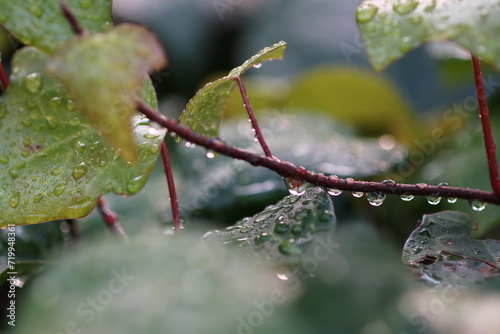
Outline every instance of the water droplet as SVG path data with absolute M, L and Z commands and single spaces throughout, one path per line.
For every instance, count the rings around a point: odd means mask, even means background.
M 26 167 L 26 162 L 24 161 L 20 161 L 10 170 L 9 171 L 9 175 L 14 179 L 18 177 L 19 175 L 20 170 Z
M 367 194 L 367 199 L 369 203 L 373 206 L 380 206 L 384 201 L 386 197 L 386 194 L 381 192 L 371 192 Z
M 427 189 L 430 187 L 426 184 L 424 183 L 417 183 L 416 186 L 420 189 Z
M 21 122 L 23 126 L 28 127 L 32 125 L 33 121 L 31 118 L 25 118 L 27 119 L 23 119 Z
M 0 102 L 0 118 L 1 120 L 4 116 L 5 117 L 7 110 L 6 104 L 4 102 Z
M 486 203 L 482 201 L 478 200 L 474 200 L 469 203 L 474 211 L 483 211 L 485 209 L 486 205 Z
M 474 253 L 476 255 L 482 255 L 482 252 L 476 249 Z
M 274 228 L 275 233 L 282 234 L 287 233 L 289 230 L 289 225 L 284 223 L 277 223 L 275 226 L 275 230 Z
M 24 83 L 25 87 L 28 91 L 32 93 L 36 93 L 41 87 L 42 85 L 42 77 L 40 73 L 30 73 L 25 79 Z
M 127 191 L 130 193 L 135 193 L 139 192 L 145 182 L 143 182 L 144 176 L 141 175 L 131 180 L 127 185 Z
M 94 3 L 94 0 L 79 0 L 79 4 L 84 8 L 86 9 L 90 8 Z
M 409 36 L 404 36 L 401 40 L 400 44 L 399 45 L 399 49 L 402 53 L 406 53 L 412 50 L 412 49 L 414 45 L 412 36 L 408 35 Z
M 453 242 L 452 240 L 448 240 L 444 243 L 446 243 L 446 245 L 451 246 Z
M 43 14 L 43 8 L 39 5 L 32 4 L 29 8 L 30 13 L 31 13 L 38 18 L 40 18 Z
M 257 63 L 259 64 L 254 64 L 253 67 L 254 68 L 258 69 L 262 67 L 262 63 Z
M 327 188 L 327 191 L 329 195 L 335 196 L 339 196 L 342 192 L 342 190 L 331 188 Z
M 382 183 L 388 185 L 392 186 L 396 186 L 396 182 L 395 181 L 391 179 L 387 179 L 387 180 L 382 181 Z
M 60 196 L 66 189 L 67 185 L 68 184 L 64 182 L 56 185 L 53 190 L 53 194 L 56 196 Z
M 69 111 L 73 111 L 75 110 L 75 106 L 73 101 L 72 100 L 68 100 L 66 104 L 66 109 Z
M 296 224 L 292 227 L 291 232 L 295 234 L 299 234 L 303 232 L 304 230 L 304 226 L 301 224 Z
M 286 255 L 298 255 L 302 254 L 302 249 L 297 245 L 287 240 L 280 244 L 279 247 L 280 252 Z
M 271 235 L 267 233 L 262 233 L 256 238 L 255 243 L 256 245 L 260 245 L 266 242 L 274 241 L 274 237 Z
M 448 197 L 447 200 L 448 203 L 452 204 L 456 203 L 458 199 L 455 197 Z
M 153 128 L 150 128 L 147 133 L 142 136 L 147 139 L 153 139 L 159 137 L 159 134 L 157 130 Z
M 10 160 L 8 156 L 4 155 L 0 157 L 0 163 L 3 164 L 7 164 L 9 161 Z
M 72 177 L 75 179 L 73 180 L 77 180 L 81 178 L 87 173 L 88 169 L 85 163 L 86 162 L 83 162 L 81 163 L 73 169 L 72 173 Z
M 63 169 L 61 168 L 55 168 L 55 169 L 51 171 L 51 175 L 55 176 L 60 174 L 61 173 Z
M 247 233 L 255 229 L 253 228 L 255 227 L 248 225 L 247 226 L 243 226 L 240 230 L 241 233 Z
M 191 149 L 196 147 L 196 144 L 189 142 L 185 142 L 185 147 L 190 148 L 191 148 Z
M 357 198 L 361 198 L 364 194 L 364 192 L 352 192 L 352 196 Z
M 69 120 L 69 124 L 72 126 L 76 126 L 80 124 L 81 122 L 80 118 L 76 117 L 73 118 Z
M 213 159 L 215 157 L 215 153 L 213 151 L 207 150 L 206 155 L 207 158 L 209 159 Z
M 408 202 L 414 199 L 414 195 L 408 194 L 402 194 L 404 195 L 400 195 L 400 198 L 404 201 Z
M 288 189 L 290 194 L 296 196 L 300 196 L 304 194 L 310 184 L 303 182 L 303 181 L 291 178 L 284 178 L 285 183 Z
M 19 192 L 13 194 L 9 200 L 9 205 L 14 209 L 18 207 L 20 203 L 20 199 L 21 197 Z
M 55 97 L 51 99 L 48 104 L 51 109 L 54 110 L 58 109 L 61 104 L 61 98 L 59 97 Z
M 426 12 L 431 12 L 436 7 L 437 1 L 438 0 L 432 0 L 431 4 L 430 4 L 423 10 Z
M 394 4 L 393 9 L 395 12 L 401 15 L 406 15 L 410 13 L 415 10 L 415 9 L 418 5 L 418 2 L 414 0 L 401 0 L 397 2 L 399 3 Z
M 38 194 L 33 198 L 33 202 L 36 204 L 40 202 L 44 197 L 44 194 Z
M 362 23 L 367 22 L 373 19 L 378 11 L 378 7 L 374 5 L 370 4 L 366 4 L 359 7 L 358 8 L 356 12 L 356 18 L 359 23 Z
M 427 202 L 432 205 L 436 205 L 440 203 L 441 199 L 441 197 L 436 195 L 429 195 L 431 196 L 426 196 Z
M 255 223 L 259 223 L 269 218 L 274 214 L 279 211 L 279 208 L 273 208 L 275 209 L 271 209 L 265 210 L 259 213 L 255 216 L 254 221 Z
M 73 147 L 74 147 L 75 151 L 79 153 L 84 153 L 84 152 L 86 148 L 86 144 L 80 141 L 76 141 Z
M 437 185 L 439 188 L 445 189 L 449 189 L 450 188 L 448 183 L 444 182 L 442 182 Z

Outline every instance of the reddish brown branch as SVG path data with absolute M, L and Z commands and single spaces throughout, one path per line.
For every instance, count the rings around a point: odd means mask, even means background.
M 488 164 L 490 181 L 493 190 L 495 194 L 500 195 L 500 180 L 496 155 L 496 147 L 492 131 L 487 102 L 479 58 L 473 55 L 472 56 L 472 61 L 475 83 L 482 126 Z
M 409 184 L 395 184 L 360 181 L 356 181 L 352 179 L 342 179 L 335 176 L 327 176 L 321 173 L 306 170 L 304 167 L 298 166 L 286 161 L 282 161 L 276 158 L 262 156 L 228 145 L 221 141 L 214 138 L 207 138 L 194 132 L 188 128 L 162 115 L 140 101 L 138 104 L 138 110 L 150 119 L 190 142 L 235 159 L 244 160 L 255 166 L 262 166 L 274 171 L 284 177 L 292 177 L 296 179 L 300 179 L 315 185 L 348 191 L 365 192 L 382 192 L 388 194 L 393 194 L 402 195 L 409 194 L 419 196 L 432 196 L 453 197 L 470 200 L 470 201 L 477 200 L 487 203 L 500 204 L 500 197 L 493 193 L 484 191 L 462 188 L 430 186 L 422 184 L 413 185 Z
M 83 35 L 84 31 L 80 24 L 78 20 L 70 8 L 64 1 L 60 0 L 59 2 L 62 12 L 72 28 L 75 34 L 79 35 Z
M 256 118 L 254 112 L 247 95 L 246 90 L 242 81 L 238 75 L 235 79 L 237 81 L 244 104 L 247 111 L 253 128 L 255 132 L 255 136 L 259 142 L 264 152 L 267 157 L 272 157 L 271 152 L 266 142 Z
M 128 238 L 119 221 L 115 212 L 113 211 L 105 200 L 102 195 L 99 199 L 97 207 L 104 221 L 112 233 L 120 237 L 126 241 L 128 241 Z
M 173 220 L 174 230 L 176 234 L 180 233 L 182 229 L 181 221 L 181 217 L 175 185 L 170 161 L 167 147 L 165 142 L 162 142 L 161 149 L 161 155 L 164 167 L 165 175 L 166 175 L 170 198 Z
M 9 77 L 8 77 L 1 61 L 1 58 L 0 61 L 0 93 L 3 91 L 5 91 L 9 85 Z

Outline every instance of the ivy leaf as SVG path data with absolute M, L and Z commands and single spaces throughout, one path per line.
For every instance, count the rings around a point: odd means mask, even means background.
M 133 118 L 134 136 L 139 148 L 139 163 L 134 166 L 127 163 L 118 157 L 118 153 L 104 141 L 100 135 L 83 117 L 67 94 L 60 82 L 43 74 L 49 56 L 33 48 L 24 48 L 13 57 L 13 72 L 10 85 L 7 90 L 0 98 L 0 128 L 2 132 L 0 139 L 0 209 L 2 213 L 0 220 L 0 227 L 5 227 L 8 223 L 17 224 L 27 224 L 67 218 L 77 218 L 87 215 L 96 204 L 99 196 L 112 191 L 119 194 L 131 195 L 139 191 L 146 181 L 159 153 L 159 147 L 165 132 L 151 127 L 140 115 Z M 149 80 L 142 94 L 144 101 L 155 108 L 156 104 L 155 93 Z
M 56 53 L 47 65 L 47 72 L 57 78 L 63 83 L 76 106 L 94 127 L 98 128 L 111 145 L 120 150 L 120 154 L 125 160 L 135 163 L 137 159 L 137 149 L 132 136 L 131 118 L 136 109 L 136 102 L 138 93 L 147 73 L 153 70 L 158 70 L 166 65 L 166 56 L 157 38 L 147 28 L 134 24 L 121 24 L 105 33 L 74 37 L 60 49 Z
M 365 0 L 358 8 L 356 16 L 360 28 L 366 43 L 368 53 L 372 64 L 375 70 L 381 71 L 390 64 L 421 44 L 428 41 L 448 39 L 457 43 L 488 62 L 500 69 L 500 44 L 497 39 L 491 38 L 492 34 L 500 29 L 500 23 L 497 18 L 500 14 L 500 0 L 479 0 L 475 1 L 461 0 L 453 1 L 419 0 Z
M 245 248 L 249 254 L 257 252 L 265 258 L 270 259 L 282 265 L 299 264 L 300 260 L 310 255 L 319 247 L 333 247 L 333 235 L 336 225 L 336 219 L 331 199 L 323 188 L 317 187 L 310 187 L 302 196 L 288 196 L 276 204 L 268 206 L 262 212 L 239 221 L 234 225 L 219 231 L 209 232 L 204 236 L 204 240 L 215 241 L 219 243 L 236 245 Z
M 8 0 L 0 0 L 0 23 L 25 45 L 31 45 L 49 53 L 53 53 L 58 48 L 66 41 L 74 36 L 74 32 L 62 12 L 58 1 L 52 0 L 48 1 L 44 0 L 16 1 Z M 112 18 L 111 14 L 112 0 L 64 0 L 68 5 L 84 30 L 88 32 L 99 32 L 104 31 L 111 27 Z
M 219 137 L 219 129 L 223 112 L 230 94 L 236 84 L 235 77 L 240 77 L 247 70 L 252 67 L 259 68 L 264 61 L 283 58 L 286 46 L 285 42 L 281 41 L 269 47 L 265 48 L 248 60 L 242 65 L 230 71 L 228 75 L 215 81 L 208 83 L 201 89 L 197 93 L 188 103 L 180 118 L 180 123 L 190 128 L 195 132 L 208 137 Z M 177 138 L 177 142 L 180 142 L 180 138 Z
M 454 211 L 446 211 L 423 216 L 422 222 L 410 236 L 404 246 L 402 259 L 405 264 L 414 266 L 424 279 L 433 283 L 444 281 L 450 283 L 461 284 L 465 282 L 477 282 L 491 276 L 498 276 L 500 272 L 500 242 L 495 240 L 474 240 L 471 236 L 470 231 L 477 229 L 477 223 L 471 219 L 469 215 Z

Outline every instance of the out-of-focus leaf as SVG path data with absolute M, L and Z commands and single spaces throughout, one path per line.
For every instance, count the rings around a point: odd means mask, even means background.
M 500 270 L 500 242 L 495 240 L 474 240 L 469 233 L 477 227 L 477 223 L 466 214 L 453 211 L 445 211 L 436 214 L 424 215 L 421 223 L 409 237 L 404 247 L 402 258 L 404 263 L 413 266 L 423 279 L 435 284 L 441 283 L 454 284 L 474 283 L 482 281 L 488 277 L 494 276 L 499 277 Z
M 426 0 L 366 0 L 357 8 L 356 17 L 366 43 L 367 49 L 372 65 L 377 71 L 381 71 L 390 64 L 426 41 L 447 39 L 454 41 L 476 55 L 500 68 L 500 44 L 497 39 L 490 37 L 500 29 L 500 24 L 497 18 L 500 14 L 500 0 L 486 0 L 470 1 L 466 0 L 448 1 Z
M 180 123 L 189 127 L 194 131 L 208 137 L 218 137 L 221 120 L 230 92 L 236 84 L 235 77 L 240 77 L 247 70 L 252 67 L 259 68 L 264 61 L 283 58 L 284 52 L 286 47 L 286 43 L 282 41 L 277 43 L 270 47 L 265 48 L 248 60 L 242 65 L 230 71 L 228 75 L 213 82 L 208 83 L 201 89 L 196 94 L 189 102 L 180 118 Z M 176 140 L 180 143 L 180 137 Z
M 135 112 L 139 92 L 148 72 L 160 69 L 166 65 L 166 56 L 157 38 L 147 28 L 137 25 L 128 23 L 119 25 L 105 33 L 80 36 L 76 36 L 55 53 L 47 65 L 47 72 L 60 80 L 64 85 L 78 109 L 87 119 L 120 153 L 125 160 L 136 163 L 138 159 L 137 148 L 133 138 L 132 125 L 132 118 Z
M 74 32 L 63 14 L 58 1 L 35 0 L 23 1 L 0 0 L 0 23 L 22 42 L 24 45 L 32 45 L 48 53 L 52 53 L 66 41 L 74 36 Z M 88 32 L 100 32 L 108 29 L 111 25 L 112 18 L 111 13 L 112 0 L 63 0 L 71 9 L 71 10 L 84 30 Z
M 350 68 L 323 67 L 308 72 L 301 76 L 290 90 L 287 105 L 290 109 L 311 109 L 329 115 L 336 119 L 351 125 L 367 134 L 380 135 L 387 133 L 394 135 L 397 139 L 409 145 L 413 143 L 419 132 L 420 128 L 412 109 L 389 80 L 365 70 Z
M 182 239 L 160 238 L 150 236 L 132 240 L 128 245 L 105 242 L 98 242 L 76 254 L 71 254 L 59 265 L 33 283 L 31 295 L 27 296 L 23 310 L 23 321 L 16 325 L 14 333 L 59 332 L 72 328 L 91 333 L 100 333 L 104 327 L 109 334 L 141 332 L 147 334 L 168 333 L 172 334 L 199 333 L 235 333 L 255 310 L 256 304 L 264 302 L 266 309 L 277 294 L 280 302 L 291 302 L 292 298 L 280 289 L 281 284 L 275 273 L 251 258 L 219 245 L 201 244 L 186 231 Z M 283 318 L 277 315 L 266 319 L 264 328 L 274 323 L 283 325 Z M 294 326 L 294 319 L 287 319 L 284 329 Z M 260 328 L 264 334 L 277 332 Z
M 352 129 L 335 122 L 329 118 L 319 115 L 311 117 L 309 112 L 281 114 L 269 110 L 268 116 L 259 117 L 259 122 L 274 156 L 315 171 L 347 177 L 368 177 L 385 173 L 405 157 L 405 149 L 389 136 L 378 138 L 359 138 Z M 204 209 L 217 216 L 229 212 L 237 206 L 238 213 L 249 215 L 282 197 L 287 190 L 281 178 L 273 172 L 263 168 L 256 168 L 245 162 L 220 156 L 209 160 L 203 150 L 180 147 L 182 170 L 185 174 L 186 181 L 180 194 L 180 200 L 186 213 Z M 254 139 L 248 120 L 237 121 L 226 123 L 222 129 L 221 134 L 228 143 L 255 152 L 261 152 L 261 147 Z M 253 212 L 243 212 L 248 207 L 253 207 Z
M 223 230 L 217 230 L 209 232 L 204 236 L 204 240 L 213 241 L 223 244 L 230 244 L 242 247 L 250 254 L 256 252 L 264 258 L 269 259 L 281 265 L 300 265 L 301 261 L 310 257 L 321 248 L 334 248 L 333 241 L 333 236 L 336 225 L 336 218 L 331 200 L 324 188 L 316 187 L 311 187 L 301 196 L 288 196 L 276 204 L 268 206 L 261 212 L 251 217 L 246 218 Z
M 105 142 L 97 131 L 83 118 L 67 95 L 63 87 L 56 79 L 43 75 L 43 70 L 48 59 L 47 55 L 33 48 L 26 48 L 16 54 L 13 63 L 13 73 L 10 86 L 0 98 L 0 122 L 3 134 L 0 138 L 0 163 L 2 167 L 0 174 L 0 208 L 2 212 L 0 219 L 0 227 L 5 227 L 8 223 L 19 224 L 28 224 L 67 218 L 77 218 L 87 215 L 96 204 L 99 196 L 112 191 L 121 194 L 130 195 L 138 192 L 144 184 L 157 159 L 160 144 L 165 132 L 152 127 L 140 116 L 135 117 L 133 123 L 135 140 L 138 144 L 140 153 L 139 162 L 136 166 L 129 165 L 119 158 L 117 152 Z M 156 106 L 156 98 L 150 82 L 147 83 L 141 97 L 150 105 Z

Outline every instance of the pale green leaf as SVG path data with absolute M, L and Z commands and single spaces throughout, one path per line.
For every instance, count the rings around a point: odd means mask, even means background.
M 0 129 L 2 133 L 0 140 L 0 209 L 2 213 L 0 220 L 0 227 L 4 227 L 8 224 L 27 224 L 67 218 L 78 218 L 86 215 L 93 209 L 100 195 L 113 191 L 119 194 L 131 195 L 139 191 L 146 181 L 159 153 L 159 147 L 165 132 L 151 127 L 140 115 L 133 118 L 134 139 L 139 145 L 139 163 L 135 166 L 127 163 L 118 157 L 118 153 L 104 141 L 100 135 L 84 118 L 67 95 L 63 86 L 55 79 L 44 75 L 43 71 L 48 60 L 48 55 L 33 48 L 24 48 L 16 54 L 13 60 L 13 73 L 10 86 L 0 98 Z M 149 81 L 142 95 L 146 103 L 156 108 L 154 91 Z
M 500 0 L 458 0 L 454 1 L 426 0 L 365 0 L 359 7 L 356 14 L 357 20 L 366 43 L 368 54 L 375 70 L 380 71 L 392 63 L 423 43 L 433 40 L 452 40 L 484 60 L 500 68 L 500 41 L 496 38 L 491 38 L 500 32 L 500 22 L 498 18 L 500 14 Z
M 74 37 L 55 54 L 47 66 L 47 72 L 57 78 L 63 83 L 76 106 L 84 115 L 120 153 L 125 160 L 136 163 L 137 159 L 137 150 L 132 135 L 131 118 L 136 109 L 137 95 L 148 71 L 158 70 L 166 65 L 166 56 L 157 38 L 148 30 L 141 26 L 133 24 L 121 24 L 105 33 Z
M 74 32 L 62 12 L 58 1 L 54 0 L 0 0 L 0 23 L 7 29 L 25 45 L 32 45 L 51 54 L 67 40 L 74 36 Z M 78 20 L 83 29 L 88 32 L 101 32 L 110 28 L 112 19 L 111 12 L 112 0 L 64 0 Z

